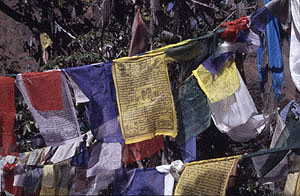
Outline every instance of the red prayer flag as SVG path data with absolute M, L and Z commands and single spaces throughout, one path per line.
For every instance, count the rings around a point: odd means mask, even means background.
M 124 144 L 122 154 L 122 160 L 123 164 L 127 164 L 141 160 L 146 157 L 150 156 L 154 154 L 164 146 L 164 141 L 163 136 L 159 135 L 161 136 L 157 136 L 151 139 L 136 143 L 128 144 Z
M 247 24 L 249 23 L 249 19 L 245 16 L 240 17 L 240 18 L 233 21 L 228 21 L 221 24 L 222 27 L 226 27 L 225 31 L 221 34 L 221 36 L 224 40 L 232 42 L 235 42 L 237 38 L 240 29 L 241 30 L 247 30 Z
M 49 111 L 62 110 L 63 108 L 62 92 L 61 83 L 61 71 L 50 71 L 48 72 L 36 72 L 26 73 L 22 74 L 23 83 L 29 98 L 32 105 L 36 110 L 43 111 Z
M 147 27 L 143 21 L 141 14 L 139 9 L 137 9 L 133 24 L 132 29 L 132 35 L 129 52 L 129 56 L 132 56 L 138 54 L 144 47 L 144 41 L 145 39 L 148 35 L 148 31 Z
M 15 186 L 13 186 L 14 178 L 14 169 L 16 166 L 16 164 L 9 164 L 7 163 L 3 168 L 4 186 L 4 190 L 15 196 L 22 196 L 23 194 L 23 187 Z
M 14 95 L 14 78 L 8 77 L 2 77 L 1 75 L 0 80 L 0 155 L 6 156 L 7 155 L 11 155 L 18 156 L 18 150 L 14 133 L 14 122 L 16 110 L 15 108 Z

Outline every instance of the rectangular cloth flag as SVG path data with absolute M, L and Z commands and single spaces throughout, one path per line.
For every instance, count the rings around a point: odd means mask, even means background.
M 211 114 L 206 97 L 198 85 L 197 80 L 193 77 L 188 77 L 182 84 L 179 88 L 178 93 L 178 97 L 175 97 L 176 103 L 175 102 L 177 114 L 178 128 L 179 132 L 176 138 L 177 145 L 182 145 L 191 138 L 196 136 L 207 129 L 210 125 L 211 119 Z
M 300 18 L 300 2 L 297 0 L 291 0 L 290 8 L 291 6 L 292 19 L 293 19 L 291 27 L 291 32 L 290 51 L 289 64 L 292 78 L 295 85 L 299 92 L 300 90 L 300 71 L 299 73 L 300 67 Z
M 98 143 L 97 145 L 93 147 L 90 158 L 88 163 L 88 167 L 86 175 L 87 179 L 88 178 L 95 176 L 95 179 L 96 183 L 94 189 L 98 190 L 104 190 L 108 188 L 108 187 L 112 182 L 114 178 L 115 170 L 121 168 L 121 152 L 122 148 L 121 144 L 117 143 Z
M 212 112 L 212 118 L 217 128 L 222 132 L 226 133 L 233 140 L 239 142 L 243 142 L 253 138 L 257 136 L 261 131 L 264 126 L 265 120 L 263 115 L 257 115 L 257 110 L 254 102 L 244 82 L 239 73 L 238 72 L 238 77 L 240 82 L 240 86 L 236 92 L 232 95 L 218 102 L 214 103 L 209 103 L 210 108 Z
M 225 195 L 227 185 L 229 177 L 235 165 L 237 159 L 238 159 L 242 156 L 234 156 L 230 157 L 220 158 L 187 163 L 185 168 L 179 179 L 178 183 L 176 187 L 174 195 Z
M 145 169 L 135 169 L 131 170 L 121 169 L 117 170 L 115 180 L 114 178 L 113 191 L 114 195 L 164 195 L 164 184 L 165 174 L 163 173 L 158 172 L 155 168 L 147 168 Z
M 0 76 L 0 130 L 0 155 L 4 156 L 9 155 L 13 155 L 17 156 L 18 154 L 18 150 L 14 133 L 14 122 L 16 110 L 15 108 L 14 95 L 14 79 L 9 77 L 4 77 Z
M 118 111 L 115 91 L 111 69 L 112 65 L 112 62 L 106 62 L 104 63 L 96 64 L 79 67 L 63 69 L 74 81 L 88 98 L 89 99 L 88 116 L 92 131 L 93 135 L 98 141 L 108 143 L 123 143 L 124 141 L 119 123 L 118 116 Z
M 282 161 L 289 151 L 290 150 L 284 150 L 291 147 L 295 148 L 300 146 L 300 142 L 298 138 L 300 137 L 299 127 L 300 125 L 299 116 L 300 118 L 300 109 L 299 111 L 300 106 L 297 103 L 293 102 L 290 104 L 289 111 L 286 120 L 286 125 L 285 127 L 278 138 L 273 147 L 273 149 L 278 149 L 278 150 L 282 149 L 282 151 L 276 153 L 272 153 L 258 157 L 257 158 L 261 159 L 260 164 L 255 164 L 255 168 L 258 176 L 263 177 L 268 174 L 275 167 Z
M 154 138 L 136 143 L 128 144 L 124 144 L 122 151 L 122 162 L 123 164 L 127 164 L 141 160 L 156 153 L 157 152 L 164 146 L 164 140 L 163 136 L 156 136 Z
M 74 106 L 71 98 L 70 91 L 67 85 L 64 75 L 59 71 L 51 71 L 47 72 L 35 73 L 36 72 L 19 74 L 16 80 L 16 84 L 23 96 L 38 126 L 40 132 L 44 139 L 47 146 L 55 146 L 77 142 L 82 140 Z
M 231 60 L 228 60 L 223 67 L 219 70 L 217 74 L 213 75 L 201 64 L 197 69 L 193 71 L 193 75 L 196 77 L 201 88 L 207 96 L 210 102 L 213 103 L 217 102 L 230 96 L 231 95 L 233 95 L 240 85 L 238 74 L 238 70 L 237 70 L 235 62 Z
M 126 144 L 134 143 L 150 139 L 157 135 L 166 135 L 176 137 L 177 133 L 177 124 L 175 108 L 168 74 L 167 63 L 165 59 L 165 54 L 161 53 L 153 53 L 135 57 L 127 57 L 115 60 L 112 70 L 115 85 L 120 118 L 120 122 L 121 128 Z
M 15 196 L 22 196 L 23 194 L 23 187 L 19 186 L 15 186 L 13 185 L 14 179 L 14 169 L 16 166 L 16 164 L 12 164 L 6 163 L 8 164 L 4 165 L 3 170 L 4 187 L 3 189 L 4 191 L 10 193 L 6 195 L 8 195 L 11 194 Z

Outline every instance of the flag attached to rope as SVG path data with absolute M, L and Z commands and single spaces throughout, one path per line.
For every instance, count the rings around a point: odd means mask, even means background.
M 158 53 L 134 57 L 128 57 L 115 60 L 112 69 L 115 86 L 116 90 L 118 107 L 119 109 L 121 130 L 126 144 L 134 143 L 150 139 L 157 135 L 166 135 L 174 137 L 177 135 L 177 124 L 175 108 L 168 74 L 167 65 L 165 58 L 165 54 Z
M 16 84 L 23 96 L 38 126 L 40 132 L 48 146 L 55 146 L 77 142 L 82 140 L 74 106 L 71 97 L 71 95 L 64 76 L 60 71 L 51 71 L 47 72 L 36 73 L 36 72 L 20 74 L 17 77 Z
M 121 169 L 117 170 L 115 180 L 114 178 L 113 191 L 114 195 L 164 195 L 164 182 L 165 174 L 163 173 L 158 172 L 155 168 L 146 168 L 144 169 L 137 169 L 131 170 Z
M 14 122 L 16 110 L 15 108 L 14 95 L 14 79 L 9 77 L 4 77 L 0 76 L 0 130 L 0 155 L 4 156 L 9 155 L 13 155 L 17 156 L 18 154 L 18 150 L 14 133 Z
M 189 77 L 183 82 L 179 88 L 177 97 L 175 97 L 176 103 L 175 103 L 177 114 L 178 127 L 179 131 L 176 140 L 178 145 L 182 145 L 191 138 L 196 136 L 207 129 L 210 125 L 211 119 L 211 113 L 205 95 L 199 87 L 197 81 L 194 77 Z
M 122 162 L 123 164 L 127 164 L 141 160 L 156 153 L 158 151 L 164 146 L 164 140 L 163 136 L 156 136 L 154 138 L 136 143 L 128 144 L 124 144 L 122 151 Z
M 213 159 L 187 163 L 185 168 L 179 179 L 178 183 L 176 187 L 174 195 L 225 195 L 228 180 L 231 173 L 235 165 L 237 159 L 238 159 L 242 156 L 233 156 L 231 157 Z
M 286 125 L 273 147 L 280 150 L 282 148 L 286 149 L 290 147 L 295 147 L 300 146 L 300 143 L 298 139 L 296 139 L 300 137 L 300 134 L 299 129 L 300 123 L 299 119 L 300 115 L 299 109 L 300 107 L 297 103 L 292 103 L 291 105 L 290 103 L 289 111 L 286 120 Z M 281 151 L 276 153 L 272 153 L 267 155 L 264 155 L 264 160 L 258 165 L 257 163 L 255 168 L 258 176 L 263 177 L 267 174 L 276 166 L 277 166 L 280 161 L 285 157 L 289 150 L 283 150 Z
M 108 62 L 104 63 L 96 64 L 73 68 L 68 68 L 64 70 L 75 82 L 87 97 L 88 97 L 89 101 L 88 115 L 93 135 L 98 141 L 108 143 L 123 143 L 124 141 L 122 136 L 118 118 L 118 110 L 117 106 L 115 90 L 111 70 L 112 62 Z
M 201 88 L 207 96 L 210 102 L 212 103 L 217 102 L 221 100 L 226 98 L 231 95 L 239 88 L 240 84 L 238 74 L 238 72 L 234 61 L 228 60 L 224 66 L 216 75 L 212 75 L 204 66 L 200 65 L 197 69 L 193 71 L 193 75 L 196 77 Z
M 240 142 L 244 142 L 249 140 L 257 136 L 261 132 L 266 120 L 263 115 L 258 115 L 256 107 L 254 102 L 242 78 L 238 72 L 238 74 L 240 85 L 239 89 L 232 95 L 218 102 L 214 103 L 209 103 L 210 108 L 212 112 L 212 118 L 217 128 L 222 132 L 226 133 L 229 137 L 235 141 Z

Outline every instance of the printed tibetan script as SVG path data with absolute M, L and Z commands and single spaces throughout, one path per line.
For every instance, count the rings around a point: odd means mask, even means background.
M 240 159 L 240 156 L 235 156 L 233 157 L 207 160 L 189 163 L 186 166 L 182 174 L 176 187 L 175 194 L 173 195 L 225 195 L 225 192 L 229 176 L 234 166 L 236 159 Z
M 118 59 L 114 63 L 112 70 L 116 89 L 117 99 L 120 115 L 120 123 L 122 131 L 126 144 L 135 143 L 152 138 L 156 135 L 167 135 L 175 137 L 177 133 L 177 127 L 176 116 L 172 93 L 168 74 L 167 65 L 165 61 L 165 54 L 150 57 L 148 55 L 136 57 Z

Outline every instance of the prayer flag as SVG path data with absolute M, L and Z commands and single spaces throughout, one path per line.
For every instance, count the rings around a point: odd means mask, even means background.
M 201 88 L 207 96 L 210 102 L 214 103 L 226 98 L 235 93 L 235 91 L 239 88 L 240 84 L 238 75 L 238 71 L 236 67 L 235 62 L 231 60 L 228 60 L 221 70 L 215 75 L 213 75 L 202 65 L 200 65 L 197 69 L 193 71 L 193 75 L 196 77 Z
M 233 156 L 231 157 L 213 159 L 187 163 L 185 168 L 179 179 L 178 183 L 176 187 L 174 195 L 225 195 L 225 193 L 229 177 L 235 165 L 236 160 L 242 156 Z
M 55 146 L 77 142 L 82 140 L 74 106 L 71 98 L 70 91 L 67 85 L 64 75 L 59 71 L 50 71 L 48 72 L 34 73 L 36 72 L 21 74 L 17 75 L 16 84 L 23 96 L 38 126 L 39 130 L 45 141 L 46 145 L 51 146 Z
M 191 138 L 196 136 L 207 129 L 210 125 L 211 119 L 211 114 L 206 97 L 198 85 L 197 80 L 193 77 L 189 77 L 183 82 L 179 88 L 177 97 L 175 97 L 176 102 L 175 104 L 177 113 L 177 117 L 178 127 L 179 131 L 176 139 L 178 145 L 182 145 Z
M 9 155 L 13 155 L 18 156 L 18 150 L 14 133 L 14 122 L 16 110 L 15 106 L 14 97 L 14 80 L 13 78 L 0 76 L 0 130 L 0 155 L 4 156 Z
M 143 50 L 144 46 L 145 39 L 146 39 L 148 35 L 148 31 L 147 27 L 144 22 L 142 18 L 142 16 L 140 12 L 140 9 L 138 9 L 137 8 L 136 13 L 132 27 L 132 35 L 131 39 L 129 52 L 129 56 L 133 56 L 137 54 Z
M 177 135 L 177 124 L 175 108 L 169 79 L 165 54 L 157 52 L 134 57 L 127 57 L 115 60 L 112 69 L 116 92 L 119 111 L 121 128 L 126 145 L 150 139 L 157 135 L 166 135 L 174 137 Z
M 300 146 L 300 143 L 298 139 L 300 136 L 299 128 L 300 124 L 299 119 L 300 119 L 299 106 L 297 103 L 292 103 L 289 108 L 289 111 L 286 120 L 286 125 L 273 147 L 274 148 L 278 149 L 282 148 L 295 147 Z M 269 173 L 275 166 L 277 166 L 280 161 L 285 157 L 289 150 L 284 150 L 279 152 L 261 156 L 265 159 L 258 165 L 257 163 L 255 168 L 258 176 L 262 177 Z
M 165 176 L 164 174 L 159 172 L 154 168 L 147 168 L 145 169 L 137 169 L 131 170 L 121 169 L 117 170 L 115 180 L 114 178 L 113 191 L 114 195 L 164 195 L 164 180 Z
M 111 70 L 112 62 L 107 62 L 105 63 L 96 64 L 73 68 L 68 68 L 64 70 L 76 83 L 83 92 L 89 99 L 89 106 L 88 111 L 89 119 L 93 135 L 99 142 L 112 143 L 123 143 L 124 141 L 122 136 L 118 118 L 118 110 L 117 106 L 115 90 Z
M 156 136 L 154 138 L 136 143 L 128 144 L 124 144 L 122 151 L 122 162 L 123 164 L 127 164 L 141 160 L 156 153 L 158 151 L 164 146 L 164 140 L 163 136 Z
M 3 171 L 4 186 L 3 190 L 8 192 L 9 193 L 14 195 L 15 196 L 22 196 L 23 194 L 23 187 L 17 186 L 13 186 L 14 178 L 14 169 L 16 166 L 16 164 L 11 164 L 7 163 L 5 166 L 4 164 Z
M 289 62 L 291 74 L 294 83 L 299 92 L 300 90 L 300 24 L 299 26 L 300 20 L 300 2 L 296 0 L 291 0 L 291 9 L 293 21 L 292 20 L 291 31 L 290 51 L 290 53 Z

